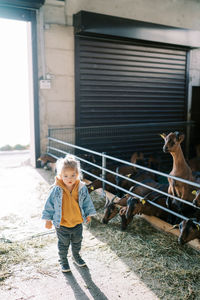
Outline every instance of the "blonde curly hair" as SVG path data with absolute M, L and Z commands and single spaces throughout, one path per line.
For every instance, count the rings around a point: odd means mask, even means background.
M 77 174 L 78 174 L 78 178 L 81 179 L 82 177 L 80 166 L 80 162 L 78 161 L 74 155 L 68 154 L 63 158 L 58 159 L 56 164 L 57 174 L 59 175 L 61 174 L 63 170 L 67 169 L 71 169 L 76 170 Z

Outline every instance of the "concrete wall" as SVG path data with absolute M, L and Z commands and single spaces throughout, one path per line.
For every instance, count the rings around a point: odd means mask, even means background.
M 42 38 L 40 33 L 39 38 L 39 45 L 40 59 L 39 78 L 42 79 L 50 79 L 51 89 L 40 89 L 39 95 L 40 99 L 40 121 L 41 143 L 41 153 L 46 151 L 48 128 L 55 127 L 74 127 L 75 122 L 74 79 L 74 31 L 72 26 L 65 26 L 65 14 L 64 3 L 55 1 L 47 1 L 47 3 L 44 7 L 43 11 L 44 19 L 44 29 L 43 33 L 44 43 L 44 49 L 41 48 Z M 44 66 L 42 66 L 42 56 L 44 56 Z M 44 78 L 44 72 L 46 77 Z
M 46 0 L 44 7 L 44 44 L 45 74 L 53 75 L 51 81 L 51 89 L 40 89 L 40 110 L 41 152 L 46 152 L 47 136 L 48 127 L 55 127 L 64 126 L 73 127 L 75 123 L 74 63 L 74 36 L 72 24 L 72 19 L 73 15 L 81 10 L 85 10 L 110 15 L 150 22 L 167 25 L 200 30 L 200 0 L 194 0 L 106 0 L 66 0 L 65 3 L 54 0 Z M 189 102 L 191 102 L 191 91 L 192 85 L 200 85 L 200 50 L 195 50 L 191 52 L 190 69 Z M 39 45 L 39 77 L 42 78 L 44 71 L 44 66 L 42 69 L 42 59 L 41 36 L 38 37 Z
M 42 150 L 45 150 L 43 146 L 45 146 L 48 127 L 57 127 L 64 126 L 73 127 L 75 123 L 74 80 L 74 40 L 73 27 L 69 26 L 57 25 L 52 24 L 44 31 L 45 41 L 45 60 L 47 77 L 51 76 L 51 89 L 40 89 L 40 114 L 41 134 Z

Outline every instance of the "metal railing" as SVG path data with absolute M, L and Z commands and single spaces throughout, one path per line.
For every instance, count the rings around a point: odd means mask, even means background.
M 49 128 L 49 132 L 48 136 L 59 140 L 73 144 L 77 144 L 82 147 L 97 151 L 101 153 L 105 152 L 110 155 L 125 160 L 129 160 L 133 152 L 142 152 L 147 157 L 153 157 L 161 161 L 160 170 L 167 173 L 168 167 L 171 163 L 171 159 L 170 155 L 167 155 L 160 151 L 163 141 L 158 133 L 166 132 L 166 127 L 169 132 L 179 131 L 185 133 L 193 128 L 193 122 L 185 122 L 181 121 L 173 122 L 163 122 L 155 123 L 153 122 L 143 123 L 135 121 L 135 123 L 129 124 L 98 126 L 76 127 L 71 127 Z M 188 146 L 188 138 L 184 141 L 183 146 L 187 151 Z M 60 145 L 61 150 L 67 150 L 61 147 L 65 145 Z M 189 152 L 185 154 L 189 158 Z M 78 156 L 78 150 L 76 150 L 77 154 Z
M 195 208 L 195 209 L 199 210 L 200 208 L 194 205 L 193 203 L 172 195 L 160 190 L 145 184 L 139 181 L 135 180 L 106 168 L 106 160 L 108 159 L 116 162 L 121 164 L 131 166 L 163 177 L 168 178 L 174 179 L 200 189 L 200 184 L 193 182 L 177 177 L 155 170 L 136 164 L 108 155 L 102 151 L 102 153 L 92 150 L 75 145 L 52 137 L 48 137 L 48 141 L 49 141 L 47 149 L 47 153 L 57 159 L 62 155 L 65 155 L 69 153 L 73 153 L 74 149 L 78 149 L 87 153 L 93 154 L 98 156 L 102 158 L 102 164 L 101 166 L 95 163 L 89 161 L 79 156 L 74 155 L 81 161 L 94 167 L 102 170 L 102 175 L 100 177 L 86 170 L 82 169 L 82 172 L 93 177 L 98 180 L 102 181 L 103 187 L 105 189 L 105 183 L 125 193 L 127 193 L 142 200 L 144 197 L 141 196 L 119 186 L 105 179 L 106 171 L 116 176 L 147 188 L 150 189 L 167 197 L 169 197 L 181 202 Z M 184 220 L 188 220 L 189 218 L 182 215 L 176 212 L 162 206 L 150 200 L 145 198 L 147 202 L 179 218 Z M 57 145 L 62 145 L 67 147 L 68 151 L 62 150 L 64 149 L 59 149 L 59 146 L 55 147 Z M 197 224 L 200 225 L 200 222 L 192 221 Z M 68 150 L 71 149 L 71 151 Z

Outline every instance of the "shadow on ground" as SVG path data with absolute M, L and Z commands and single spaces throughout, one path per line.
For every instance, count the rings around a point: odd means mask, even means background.
M 75 265 L 76 268 L 78 272 L 79 272 L 85 283 L 85 285 L 88 290 L 92 296 L 95 300 L 109 300 L 94 282 L 92 279 L 90 272 L 88 267 L 81 267 L 83 268 L 78 267 Z M 81 296 L 82 298 L 80 299 L 89 299 L 88 297 L 81 288 L 80 286 L 71 272 L 64 274 L 65 277 L 68 282 L 73 290 L 75 297 L 79 300 Z

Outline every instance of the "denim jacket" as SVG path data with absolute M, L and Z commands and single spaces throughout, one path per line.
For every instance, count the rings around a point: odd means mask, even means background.
M 42 213 L 42 219 L 48 220 L 52 220 L 55 227 L 60 227 L 61 218 L 62 212 L 62 201 L 63 189 L 59 186 L 55 185 L 51 190 L 46 202 L 44 209 Z M 88 190 L 86 186 L 83 181 L 82 183 L 80 180 L 79 187 L 79 205 L 84 222 L 86 222 L 86 218 L 89 216 L 95 215 L 96 213 L 94 206 L 89 194 Z

